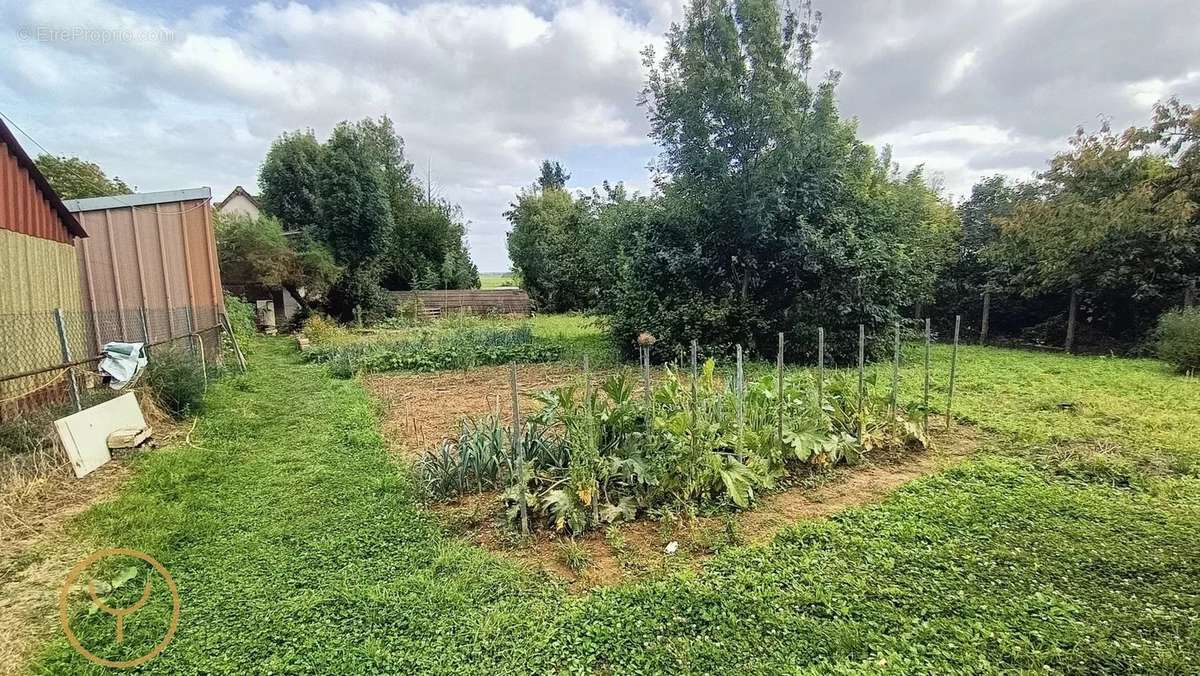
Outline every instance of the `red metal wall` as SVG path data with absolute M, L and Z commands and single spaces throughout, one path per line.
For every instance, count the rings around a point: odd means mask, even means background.
M 38 189 L 28 171 L 19 165 L 11 149 L 4 143 L 0 141 L 0 228 L 40 238 L 73 245 L 74 240 L 47 199 Z

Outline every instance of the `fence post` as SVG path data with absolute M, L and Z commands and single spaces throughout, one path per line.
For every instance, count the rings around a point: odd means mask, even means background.
M 858 425 L 858 438 L 861 443 L 865 430 L 864 423 L 864 419 L 865 381 L 864 377 L 865 363 L 865 327 L 861 322 L 858 326 L 858 396 L 857 409 Z
M 73 360 L 67 335 L 64 314 L 62 308 L 55 308 L 55 315 L 56 328 L 59 339 L 62 359 L 63 364 L 70 364 Z M 71 399 L 77 413 L 82 410 L 80 394 L 73 367 L 67 366 L 67 372 Z
M 652 406 L 651 380 L 650 371 L 650 347 L 642 347 L 643 392 L 646 411 L 646 422 L 647 430 L 650 429 L 652 421 L 652 414 L 651 410 Z
M 139 308 L 139 318 L 142 330 L 142 334 L 144 342 L 143 350 L 148 360 L 150 355 L 150 344 L 152 341 L 150 336 L 148 320 L 145 307 Z
M 981 322 L 980 331 L 979 344 L 983 346 L 986 342 L 989 330 L 990 300 L 990 291 L 985 291 L 983 295 L 983 301 Z
M 517 380 L 517 366 L 514 361 L 510 366 L 510 384 L 511 388 L 513 420 L 512 427 L 512 441 L 518 477 L 516 482 L 519 489 L 518 502 L 521 530 L 522 534 L 528 534 L 529 530 L 527 505 L 526 501 L 525 460 L 524 446 L 521 441 L 521 423 L 519 409 L 519 398 Z
M 1070 297 L 1067 330 L 1064 349 L 1067 354 L 1072 353 L 1074 345 L 1076 324 L 1076 320 L 1078 305 L 1078 289 L 1073 287 Z
M 896 320 L 894 330 L 894 350 L 892 370 L 890 406 L 890 416 L 893 423 L 897 412 L 897 400 L 898 374 L 900 362 L 901 332 L 900 322 Z
M 925 339 L 924 362 L 924 384 L 923 407 L 923 419 L 922 421 L 923 433 L 928 433 L 928 418 L 930 386 L 930 354 L 931 332 L 931 323 L 928 317 L 925 320 Z
M 950 430 L 951 424 L 951 414 L 956 372 L 956 366 L 960 332 L 961 320 L 961 315 L 956 315 L 955 322 L 954 338 L 952 352 L 952 359 L 950 369 L 948 396 L 946 415 L 946 428 Z
M 818 368 L 817 391 L 817 400 L 818 410 L 823 410 L 823 391 L 824 369 L 825 333 L 823 327 L 818 327 Z
M 197 356 L 196 355 L 195 328 L 194 321 L 193 308 L 187 305 L 186 310 L 187 325 L 188 331 L 189 347 L 193 357 Z
M 737 432 L 738 449 L 740 453 L 743 446 L 744 410 L 743 352 L 742 345 L 738 344 L 736 348 L 735 402 L 736 400 Z
M 784 333 L 779 331 L 778 336 L 777 371 L 778 383 L 777 385 L 778 399 L 777 431 L 781 452 L 783 447 L 784 387 Z
M 1188 309 L 1197 304 L 1197 282 L 1193 279 L 1185 290 L 1184 297 L 1184 308 Z

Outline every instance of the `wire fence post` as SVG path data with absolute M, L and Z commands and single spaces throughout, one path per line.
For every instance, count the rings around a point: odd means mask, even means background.
M 646 414 L 646 427 L 648 431 L 651 426 L 653 416 L 651 411 L 652 405 L 651 380 L 650 369 L 650 348 L 645 345 L 642 349 L 643 392 Z
M 82 410 L 80 393 L 74 370 L 70 365 L 73 361 L 67 334 L 64 314 L 62 308 L 56 308 L 54 316 L 60 345 L 62 362 L 66 367 L 71 400 L 76 412 Z
M 951 414 L 956 372 L 957 355 L 958 351 L 961 321 L 961 315 L 956 315 L 955 322 L 954 337 L 950 370 L 947 405 L 946 416 L 946 428 L 949 429 L 951 425 Z
M 743 348 L 739 343 L 736 347 L 735 401 L 736 401 L 737 431 L 738 449 L 740 453 L 743 448 L 744 411 Z
M 512 427 L 512 441 L 517 473 L 518 503 L 521 530 L 522 534 L 529 534 L 528 512 L 526 501 L 525 455 L 524 446 L 521 440 L 521 423 L 519 409 L 519 397 L 517 379 L 517 366 L 514 361 L 510 366 L 510 387 L 511 391 L 513 420 Z
M 1070 295 L 1068 319 L 1067 329 L 1064 347 L 1065 352 L 1069 354 L 1073 352 L 1075 337 L 1077 311 L 1078 307 L 1078 288 L 1073 288 Z
M 897 396 L 899 367 L 900 363 L 901 331 L 900 322 L 896 320 L 894 330 L 894 352 L 893 356 L 890 401 L 890 417 L 894 419 L 897 413 L 898 407 L 898 401 Z
M 149 324 L 145 307 L 139 308 L 139 319 L 141 326 L 144 343 L 143 350 L 148 360 L 150 356 L 150 345 L 152 341 L 149 330 Z
M 817 402 L 818 410 L 823 410 L 823 395 L 824 371 L 825 333 L 823 327 L 818 327 L 818 372 L 816 394 L 817 392 Z
M 858 432 L 858 438 L 861 442 L 863 438 L 865 429 L 864 424 L 865 380 L 865 327 L 861 322 L 858 326 L 858 400 L 857 404 Z
M 1184 299 L 1184 308 L 1189 309 L 1197 304 L 1197 282 L 1193 278 L 1188 287 L 1185 288 Z
M 924 384 L 923 407 L 923 417 L 922 422 L 923 434 L 928 432 L 929 403 L 930 389 L 930 354 L 931 332 L 931 323 L 928 317 L 925 320 L 925 338 L 924 361 Z
M 187 329 L 188 331 L 189 347 L 193 357 L 196 357 L 196 351 L 195 330 L 193 308 L 189 305 L 186 309 Z
M 989 328 L 990 303 L 991 291 L 985 291 L 983 295 L 983 300 L 981 322 L 980 329 L 979 344 L 982 345 L 986 344 Z
M 783 448 L 783 428 L 784 406 L 784 333 L 779 331 L 778 336 L 777 371 L 778 381 L 777 387 L 778 399 L 777 431 L 781 452 Z

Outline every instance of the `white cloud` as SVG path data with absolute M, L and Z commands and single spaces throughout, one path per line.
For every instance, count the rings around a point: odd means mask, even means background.
M 249 5 L 205 4 L 171 17 L 168 10 L 133 9 L 132 0 L 40 0 L 36 3 L 0 2 L 0 25 L 16 27 L 107 28 L 160 36 L 133 41 L 20 40 L 15 31 L 0 33 L 0 102 L 51 150 L 88 157 L 146 190 L 209 184 L 219 193 L 237 184 L 254 186 L 257 167 L 271 141 L 283 131 L 311 127 L 322 136 L 340 120 L 387 114 L 393 119 L 420 177 L 429 169 L 439 193 L 463 205 L 475 257 L 485 270 L 505 267 L 503 212 L 518 187 L 531 182 L 542 157 L 571 158 L 569 169 L 587 185 L 603 179 L 646 182 L 646 121 L 635 100 L 643 82 L 640 52 L 649 43 L 661 49 L 665 29 L 683 17 L 684 0 L 481 0 L 416 0 L 409 4 L 348 0 L 268 0 Z M 1118 126 L 1146 121 L 1149 103 L 1173 94 L 1200 95 L 1200 47 L 1191 32 L 1200 19 L 1200 4 L 1183 0 L 1159 0 L 1098 8 L 1079 0 L 928 0 L 924 3 L 862 0 L 851 3 L 817 2 L 824 15 L 814 74 L 833 66 L 845 71 L 838 97 L 843 114 L 860 117 L 861 133 L 873 142 L 893 144 L 895 159 L 908 169 L 922 162 L 959 195 L 980 175 L 999 172 L 1025 176 L 1040 168 L 1077 124 L 1092 124 L 1104 113 Z

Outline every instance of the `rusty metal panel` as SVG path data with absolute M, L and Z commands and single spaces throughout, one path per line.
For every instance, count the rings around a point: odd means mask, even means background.
M 223 305 L 215 245 L 211 223 L 210 194 L 207 189 L 196 190 L 149 193 L 70 201 L 66 203 L 88 231 L 90 237 L 78 247 L 78 263 L 84 306 L 93 311 L 138 308 L 170 311 L 171 321 L 161 330 L 175 336 L 187 333 L 187 308 L 193 308 L 195 330 L 207 328 L 217 324 L 217 309 Z
M 0 229 L 6 230 L 71 245 L 73 238 L 46 196 L 42 194 L 30 173 L 19 164 L 11 148 L 0 141 L 0 203 L 3 207 L 0 211 Z

